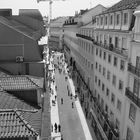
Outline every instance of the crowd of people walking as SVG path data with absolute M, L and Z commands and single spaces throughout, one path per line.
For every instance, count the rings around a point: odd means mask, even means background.
M 72 92 L 71 91 L 68 83 L 67 82 L 67 81 L 69 77 L 69 73 L 67 72 L 70 72 L 66 70 L 68 70 L 68 66 L 65 65 L 67 65 L 66 63 L 63 55 L 59 56 L 55 56 L 51 57 L 53 58 L 51 63 L 53 70 L 49 73 L 51 85 L 50 83 L 50 91 L 52 98 L 52 106 L 55 106 L 57 101 L 57 94 L 56 94 L 59 89 L 59 87 L 57 87 L 55 79 L 55 73 L 58 72 L 59 72 L 60 76 L 62 73 L 65 78 L 65 82 L 67 83 L 67 94 L 70 99 L 71 103 L 71 107 L 73 110 L 74 106 L 74 101 L 78 100 L 77 99 L 77 95 L 73 96 Z M 61 129 L 61 124 L 56 122 L 52 124 L 52 132 L 57 133 L 61 133 L 61 140 L 63 140 L 63 137 Z M 60 99 L 60 104 L 62 105 L 66 103 L 64 103 L 64 99 L 62 96 Z M 51 87 L 53 86 L 54 88 Z M 54 91 L 55 89 L 55 93 Z

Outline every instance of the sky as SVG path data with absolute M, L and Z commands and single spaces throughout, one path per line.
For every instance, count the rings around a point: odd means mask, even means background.
M 102 6 L 108 7 L 120 1 L 121 0 L 64 0 L 53 0 L 52 7 L 52 18 L 54 18 L 62 16 L 74 16 L 75 12 L 76 11 L 80 12 L 80 9 L 89 9 L 94 7 L 99 4 L 104 5 Z M 39 9 L 39 10 L 43 16 L 48 16 L 49 14 L 49 2 L 47 1 L 41 1 L 38 3 L 37 4 L 37 0 L 0 0 L 0 8 L 9 8 L 13 9 L 13 14 L 18 14 L 18 9 Z

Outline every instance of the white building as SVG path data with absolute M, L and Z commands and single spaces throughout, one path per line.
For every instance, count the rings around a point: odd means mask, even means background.
M 133 39 L 131 43 L 130 58 L 128 68 L 128 84 L 126 90 L 126 98 L 127 96 L 126 105 L 125 122 L 124 134 L 124 138 L 126 138 L 126 140 L 139 140 L 140 138 L 140 119 L 139 121 L 140 115 L 140 89 L 140 83 L 139 79 L 140 75 L 140 38 L 140 7 L 137 7 L 134 13 L 136 19 L 135 20 L 135 24 L 133 30 Z
M 62 48 L 63 33 L 63 25 L 65 21 L 68 17 L 61 17 L 51 20 L 50 25 L 50 34 L 49 43 L 50 47 L 56 50 L 61 50 Z
M 100 5 L 80 15 L 71 18 L 71 20 L 67 21 L 64 27 L 64 36 L 65 52 L 70 65 L 73 66 L 73 73 L 82 106 L 88 121 L 90 122 L 96 135 L 98 140 L 140 140 L 140 123 L 139 119 L 140 113 L 139 85 L 140 69 L 140 48 L 139 50 L 140 42 L 140 6 L 139 8 L 140 0 L 123 0 L 106 10 Z

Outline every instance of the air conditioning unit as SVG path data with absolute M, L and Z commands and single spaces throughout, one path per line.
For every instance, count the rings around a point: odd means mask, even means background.
M 18 63 L 22 63 L 24 60 L 23 56 L 16 56 L 16 62 Z

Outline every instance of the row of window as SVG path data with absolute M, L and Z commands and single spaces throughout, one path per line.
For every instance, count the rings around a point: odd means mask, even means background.
M 112 54 L 111 56 L 111 54 L 106 52 L 107 51 L 102 51 L 102 49 L 100 49 L 96 48 L 96 56 L 98 56 L 105 61 L 107 61 L 110 65 L 112 63 L 114 67 L 118 67 L 119 63 L 118 59 L 115 55 L 114 58 Z M 126 70 L 125 69 L 125 61 L 121 59 L 120 60 L 120 64 L 119 69 L 122 71 Z
M 128 23 L 128 13 L 126 12 L 122 13 L 124 14 L 118 13 L 111 14 L 109 15 L 105 15 L 97 16 L 96 19 L 96 25 L 99 26 L 115 25 L 120 25 L 122 22 L 123 25 L 127 25 Z
M 83 56 L 81 54 L 77 54 L 78 58 L 79 56 L 79 61 L 82 66 L 88 68 L 89 70 L 93 71 L 94 67 L 94 65 Z
M 101 44 L 101 45 L 105 45 L 106 47 L 107 43 L 109 46 L 110 44 L 113 45 L 109 47 L 116 48 L 119 50 L 119 49 L 122 51 L 124 50 L 121 50 L 123 47 L 123 49 L 127 48 L 127 41 L 126 37 L 117 35 L 115 34 L 116 35 L 112 34 L 108 34 L 103 32 L 95 32 L 94 35 L 94 37 L 93 37 L 96 41 L 97 42 Z
M 102 45 L 112 44 L 114 48 L 118 48 L 121 52 L 122 50 L 122 53 L 128 51 L 126 50 L 125 50 L 127 46 L 127 42 L 126 37 L 117 35 L 116 34 L 114 35 L 102 32 L 96 32 L 98 31 L 94 32 L 92 30 L 92 35 L 89 29 L 85 29 L 84 31 L 80 31 L 80 35 L 81 34 L 88 36 L 89 36 L 94 39 L 94 40 Z M 86 46 L 85 43 L 85 41 L 80 39 L 79 42 L 80 46 Z M 123 47 L 123 51 L 122 49 Z
M 130 105 L 129 112 L 129 117 L 132 122 L 135 123 L 136 115 L 136 113 L 137 109 L 135 105 L 131 103 Z
M 93 37 L 94 35 L 94 30 L 90 29 L 80 29 L 79 34 L 81 34 L 87 36 Z
M 136 113 L 137 109 L 135 105 L 131 103 L 130 105 L 129 112 L 129 119 L 134 123 L 135 123 L 136 115 Z M 126 140 L 133 140 L 134 136 L 134 132 L 132 131 L 130 127 L 127 127 L 127 129 Z
M 107 71 L 105 67 L 101 67 L 103 66 L 101 65 L 96 62 L 96 66 L 95 67 L 97 71 L 98 69 L 98 72 L 102 74 L 107 80 L 111 82 L 111 73 L 108 69 Z M 112 84 L 115 88 L 117 84 L 117 76 L 114 74 L 112 74 Z M 118 89 L 121 91 L 123 90 L 124 86 L 124 82 L 123 81 L 119 79 Z M 95 82 L 97 82 L 97 78 L 96 77 L 98 76 L 95 76 Z
M 114 107 L 115 105 L 115 94 L 113 92 L 112 93 L 108 87 L 105 87 L 105 84 L 102 82 L 101 81 L 99 78 L 98 80 L 96 75 L 95 80 L 96 85 L 98 85 L 99 89 L 101 87 L 103 93 L 106 92 L 106 96 L 109 100 L 111 95 L 111 102 Z M 117 103 L 117 108 L 121 113 L 121 102 L 118 98 Z M 98 82 L 97 83 L 97 81 L 98 81 Z
M 93 55 L 94 51 L 93 45 L 90 43 L 80 39 L 81 40 L 77 40 L 79 41 L 79 46 L 86 52 Z
M 114 122 L 114 117 L 115 117 L 113 112 L 110 108 L 110 114 L 109 111 L 109 106 L 106 104 L 105 103 L 104 99 L 100 97 L 100 94 L 97 94 L 96 88 L 95 91 L 95 95 L 97 98 L 98 102 L 104 111 L 105 108 L 105 110 L 110 117 L 111 119 L 112 117 Z M 118 98 L 117 103 L 117 108 L 120 112 L 121 108 L 121 102 Z M 120 126 L 120 123 L 118 119 L 116 117 L 116 122 L 115 123 L 117 128 L 121 127 Z

